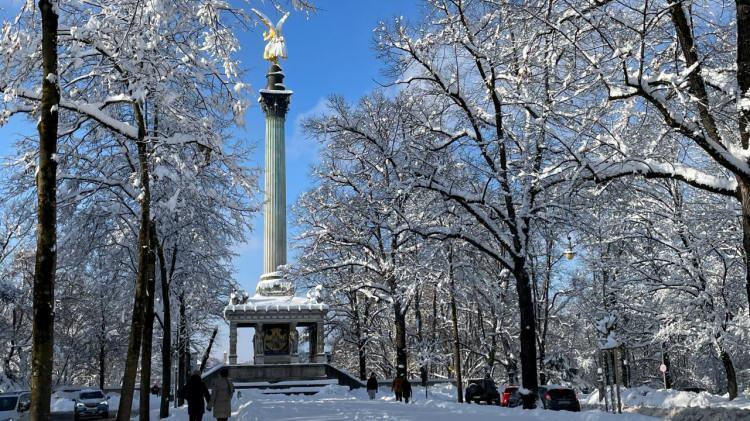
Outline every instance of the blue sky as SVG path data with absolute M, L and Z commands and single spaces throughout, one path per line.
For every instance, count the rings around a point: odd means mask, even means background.
M 334 93 L 353 101 L 377 87 L 377 82 L 387 82 L 381 72 L 382 64 L 377 61 L 373 47 L 373 30 L 381 20 L 391 20 L 394 16 L 417 17 L 422 6 L 420 0 L 314 0 L 319 11 L 307 17 L 300 13 L 293 13 L 285 23 L 284 32 L 290 58 L 282 64 L 286 74 L 286 84 L 294 93 L 287 121 L 287 206 L 291 207 L 303 191 L 310 187 L 310 168 L 317 160 L 317 149 L 313 140 L 305 138 L 299 127 L 302 118 L 322 112 L 327 98 Z M 235 261 L 235 279 L 252 294 L 262 270 L 262 215 L 258 214 L 253 223 L 254 229 L 246 243 L 237 246 L 238 257 Z M 247 71 L 246 81 L 256 90 L 263 87 L 268 63 L 262 60 L 263 42 L 261 35 L 262 28 L 258 27 L 252 32 L 240 34 L 242 44 L 241 59 Z M 254 154 L 248 158 L 251 165 L 263 166 L 264 115 L 256 104 L 247 114 L 245 128 L 237 130 L 236 135 L 255 145 Z M 9 155 L 13 141 L 21 134 L 35 135 L 34 123 L 17 117 L 0 130 L 0 155 Z M 21 0 L 0 0 L 0 17 L 6 18 L 18 9 Z M 242 345 L 250 343 L 249 332 L 240 331 L 240 362 L 250 357 L 250 349 Z M 252 1 L 253 5 L 275 21 L 280 17 L 268 2 Z M 223 350 L 226 338 L 218 338 L 219 347 L 214 355 L 218 357 Z M 289 226 L 291 243 L 295 228 Z M 290 260 L 292 259 L 293 245 L 289 244 Z
M 380 20 L 389 20 L 396 16 L 416 16 L 420 8 L 418 1 L 398 0 L 317 0 L 318 12 L 306 16 L 301 13 L 292 13 L 283 28 L 290 58 L 282 64 L 286 74 L 286 84 L 294 93 L 287 121 L 287 194 L 288 206 L 292 206 L 301 193 L 310 187 L 309 171 L 317 159 L 317 149 L 314 141 L 306 138 L 298 126 L 305 117 L 324 112 L 326 98 L 335 93 L 353 101 L 376 87 L 378 82 L 386 81 L 380 72 L 383 66 L 376 60 L 373 48 L 373 29 Z M 247 243 L 238 245 L 235 278 L 250 292 L 254 291 L 256 282 L 262 271 L 262 215 L 258 214 L 253 223 L 254 229 Z M 246 80 L 256 90 L 263 87 L 268 63 L 261 59 L 264 43 L 261 36 L 262 26 L 240 35 L 242 44 L 241 59 L 247 71 Z M 248 158 L 252 165 L 263 166 L 264 117 L 260 108 L 255 104 L 247 114 L 245 127 L 237 130 L 235 134 L 255 145 L 254 154 Z M 14 140 L 23 134 L 35 136 L 35 125 L 27 119 L 16 118 L 0 130 L 0 155 L 9 155 Z M 0 17 L 6 18 L 18 9 L 22 0 L 0 0 Z M 269 2 L 250 2 L 275 21 L 280 17 Z M 290 242 L 294 234 L 294 228 L 290 226 Z M 293 250 L 289 244 L 290 258 Z
M 342 95 L 352 102 L 377 87 L 377 83 L 386 81 L 381 73 L 382 65 L 377 61 L 373 47 L 373 29 L 380 20 L 389 20 L 396 16 L 416 17 L 420 8 L 420 2 L 403 0 L 320 0 L 316 2 L 320 10 L 307 18 L 300 14 L 291 14 L 284 27 L 284 34 L 288 49 L 289 59 L 282 63 L 286 76 L 285 83 L 294 93 L 287 121 L 287 206 L 292 206 L 301 193 L 310 187 L 309 169 L 317 160 L 316 142 L 305 137 L 298 125 L 304 118 L 324 111 L 326 99 L 333 94 Z M 236 263 L 237 271 L 236 278 L 251 294 L 262 271 L 262 215 L 257 215 L 250 240 L 238 249 L 240 256 Z M 258 89 L 263 86 L 267 64 L 260 58 L 264 44 L 259 32 L 243 34 L 243 62 L 249 67 L 248 82 Z M 257 146 L 251 162 L 263 165 L 263 114 L 258 106 L 248 112 L 246 128 L 237 134 L 245 136 Z M 280 16 L 269 6 L 259 9 L 275 20 Z M 294 233 L 294 227 L 290 226 L 290 244 Z M 293 245 L 289 244 L 289 253 L 292 258 Z

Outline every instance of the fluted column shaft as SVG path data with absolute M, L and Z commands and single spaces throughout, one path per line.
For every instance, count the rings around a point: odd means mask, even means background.
M 266 89 L 260 90 L 260 103 L 266 115 L 265 161 L 264 237 L 263 273 L 256 288 L 256 294 L 264 296 L 290 296 L 294 294 L 292 283 L 284 280 L 278 268 L 286 263 L 286 183 L 285 160 L 285 121 L 292 93 L 283 83 L 284 73 L 277 64 L 273 64 L 267 75 L 268 83 Z
M 264 274 L 269 274 L 277 271 L 279 266 L 286 264 L 286 188 L 285 165 L 285 114 L 267 112 L 266 123 L 265 156 L 265 180 L 264 227 L 264 253 L 263 270 Z

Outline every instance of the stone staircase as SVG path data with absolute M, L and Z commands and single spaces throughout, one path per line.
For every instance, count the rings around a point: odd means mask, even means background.
M 222 365 L 214 367 L 204 373 L 203 378 L 209 388 L 212 388 L 215 382 L 219 377 L 219 371 L 223 366 L 229 369 L 229 377 L 232 381 L 236 389 L 256 389 L 265 394 L 284 394 L 288 395 L 297 394 L 312 395 L 317 393 L 327 386 L 332 385 L 346 386 L 351 389 L 365 387 L 365 384 L 351 375 L 328 364 L 321 364 L 312 363 L 306 364 L 231 365 Z

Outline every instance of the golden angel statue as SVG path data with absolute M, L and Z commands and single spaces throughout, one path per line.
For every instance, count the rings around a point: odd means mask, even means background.
M 281 33 L 282 26 L 289 15 L 289 12 L 285 13 L 275 26 L 269 18 L 259 11 L 253 8 L 252 10 L 269 29 L 263 33 L 264 40 L 268 42 L 267 43 L 264 50 L 264 54 L 263 58 L 276 64 L 278 64 L 279 59 L 287 59 L 287 53 L 284 38 Z

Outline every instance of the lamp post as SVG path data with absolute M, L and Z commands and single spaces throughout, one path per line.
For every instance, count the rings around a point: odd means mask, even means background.
M 563 255 L 569 261 L 575 259 L 576 253 L 573 249 L 573 247 L 569 233 L 567 236 L 568 244 L 566 249 L 564 250 Z

